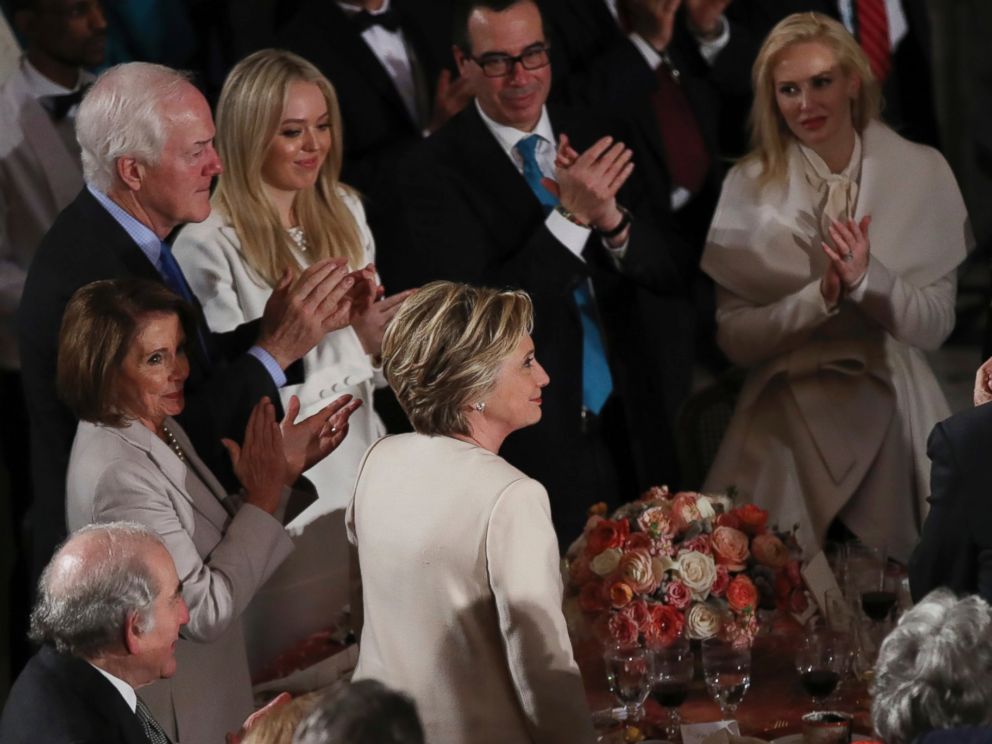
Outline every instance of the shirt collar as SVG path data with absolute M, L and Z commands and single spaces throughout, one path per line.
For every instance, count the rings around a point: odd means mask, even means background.
M 106 195 L 87 183 L 87 189 L 112 217 L 127 233 L 138 246 L 157 270 L 161 271 L 160 261 L 161 249 L 161 240 L 152 230 L 130 214 Z
M 74 92 L 86 84 L 92 83 L 96 77 L 84 70 L 80 69 L 76 84 L 73 88 L 66 88 L 56 83 L 45 76 L 32 65 L 26 56 L 22 56 L 20 63 L 23 76 L 29 89 L 36 99 L 45 96 L 62 95 Z
M 540 119 L 532 132 L 528 132 L 498 123 L 486 115 L 476 99 L 475 104 L 478 112 L 483 122 L 506 153 L 514 158 L 514 148 L 519 141 L 533 134 L 537 134 L 554 148 L 555 138 L 546 106 L 542 107 L 542 111 Z
M 108 680 L 122 696 L 132 712 L 136 711 L 137 698 L 135 690 L 128 683 L 113 675 L 101 668 L 89 662 L 87 662 L 98 672 Z

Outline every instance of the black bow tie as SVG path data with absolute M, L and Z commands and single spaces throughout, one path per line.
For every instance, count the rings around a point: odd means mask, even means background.
M 41 104 L 50 114 L 55 121 L 61 121 L 66 117 L 70 109 L 80 103 L 84 95 L 91 85 L 87 84 L 70 93 L 64 94 L 42 96 L 40 99 Z
M 352 23 L 360 34 L 374 26 L 380 26 L 387 30 L 394 33 L 400 30 L 400 19 L 397 13 L 391 8 L 383 13 L 373 14 L 363 10 L 352 15 L 350 19 Z

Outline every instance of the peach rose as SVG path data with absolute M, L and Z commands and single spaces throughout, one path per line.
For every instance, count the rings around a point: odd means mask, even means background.
M 690 591 L 694 599 L 701 600 L 705 599 L 708 595 L 716 577 L 716 567 L 712 557 L 695 551 L 689 551 L 679 555 L 676 561 L 676 570 L 680 579 Z
M 722 620 L 720 614 L 707 604 L 703 602 L 698 602 L 691 607 L 685 616 L 686 627 L 690 638 L 703 640 L 715 636 L 721 628 Z
M 682 582 L 676 580 L 668 583 L 665 592 L 665 597 L 668 604 L 677 609 L 682 610 L 689 606 L 692 598 L 690 592 Z
M 608 626 L 610 636 L 615 643 L 622 647 L 630 647 L 636 645 L 639 637 L 640 632 L 636 623 L 629 617 L 621 613 L 617 613 L 612 616 L 609 621 Z
M 622 548 L 629 533 L 629 524 L 626 519 L 614 520 L 601 519 L 587 534 L 587 553 L 595 556 L 609 548 Z
M 710 535 L 700 534 L 690 540 L 683 542 L 680 546 L 680 550 L 685 551 L 695 551 L 709 555 L 713 553 Z
M 610 602 L 614 608 L 621 609 L 631 602 L 634 596 L 634 591 L 628 584 L 623 581 L 615 581 L 610 585 L 608 590 Z
M 649 646 L 665 646 L 669 645 L 682 634 L 685 623 L 685 619 L 681 612 L 671 606 L 659 604 L 650 604 L 649 609 L 650 618 L 645 633 L 645 638 Z
M 641 549 L 625 551 L 619 561 L 619 572 L 624 579 L 636 593 L 641 594 L 650 593 L 657 588 L 661 577 L 655 575 L 652 557 L 648 551 Z
M 696 501 L 696 494 L 689 492 L 677 493 L 672 503 L 671 516 L 675 528 L 677 532 L 684 532 L 692 522 L 700 521 L 701 517 Z
M 789 550 L 779 538 L 770 533 L 763 533 L 755 536 L 750 547 L 756 562 L 774 569 L 779 569 L 785 567 L 790 558 Z
M 660 506 L 655 506 L 644 511 L 638 518 L 638 523 L 642 530 L 654 538 L 663 537 L 671 538 L 675 533 L 674 525 L 666 507 Z
M 731 609 L 736 612 L 742 612 L 746 610 L 754 611 L 756 607 L 758 599 L 758 593 L 756 588 L 752 581 L 745 575 L 739 575 L 731 581 L 726 591 L 726 595 L 728 604 Z
M 589 562 L 589 567 L 592 572 L 601 577 L 604 577 L 614 572 L 619 564 L 622 552 L 619 548 L 608 548 L 592 558 Z
M 748 538 L 744 533 L 731 527 L 723 526 L 716 528 L 712 534 L 711 541 L 716 562 L 726 566 L 731 571 L 740 571 L 744 569 L 749 555 Z
M 753 504 L 746 504 L 737 508 L 734 512 L 740 521 L 742 530 L 751 536 L 756 535 L 764 530 L 768 519 L 768 512 Z

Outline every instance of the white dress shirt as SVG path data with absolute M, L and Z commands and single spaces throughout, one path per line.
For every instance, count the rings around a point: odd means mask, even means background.
M 25 55 L 21 60 L 22 74 L 29 88 L 36 99 L 73 93 L 85 85 L 91 84 L 95 79 L 94 75 L 84 70 L 80 69 L 76 84 L 73 88 L 67 88 L 47 78 L 32 65 Z M 75 118 L 78 111 L 79 105 L 75 104 L 68 111 L 64 119 L 52 122 L 55 127 L 71 152 L 78 157 L 80 153 L 80 148 L 75 137 Z
M 134 689 L 126 682 L 90 662 L 86 662 L 107 679 L 121 695 L 132 712 L 136 712 L 137 697 Z

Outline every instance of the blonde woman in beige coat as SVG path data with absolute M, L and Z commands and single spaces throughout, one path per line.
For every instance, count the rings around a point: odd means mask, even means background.
M 401 309 L 386 332 L 383 347 L 385 374 L 417 432 L 380 439 L 367 453 L 347 515 L 350 539 L 357 545 L 364 593 L 364 619 L 356 678 L 375 678 L 414 697 L 429 741 L 434 744 L 588 744 L 595 738 L 561 609 L 562 590 L 558 549 L 545 488 L 498 456 L 499 447 L 512 432 L 540 421 L 542 391 L 550 380 L 538 362 L 530 335 L 533 308 L 526 293 L 475 288 L 437 281 L 420 289 Z
M 929 472 L 924 443 L 932 426 L 950 411 L 922 352 L 938 348 L 953 328 L 957 268 L 971 245 L 967 214 L 953 175 L 938 151 L 906 141 L 878 120 L 879 92 L 864 53 L 842 25 L 817 13 L 791 15 L 775 27 L 765 42 L 754 65 L 753 153 L 728 173 L 701 264 L 717 283 L 718 343 L 731 360 L 750 370 L 732 420 L 704 487 L 710 490 L 736 485 L 747 498 L 771 511 L 771 521 L 787 529 L 798 523 L 801 543 L 808 552 L 820 547 L 836 519 L 865 543 L 886 547 L 893 558 L 908 560 L 925 514 Z

